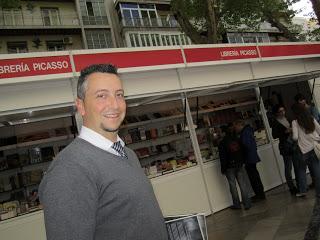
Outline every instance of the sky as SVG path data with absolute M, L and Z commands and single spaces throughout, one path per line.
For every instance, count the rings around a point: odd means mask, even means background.
M 301 9 L 302 10 L 301 13 L 298 13 L 297 16 L 302 17 L 308 17 L 306 16 L 305 15 L 313 11 L 311 2 L 309 1 L 311 0 L 300 0 L 300 2 L 296 3 L 293 7 L 294 10 L 297 10 Z

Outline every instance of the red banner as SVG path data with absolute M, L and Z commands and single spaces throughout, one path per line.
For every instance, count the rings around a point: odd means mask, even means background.
M 42 75 L 53 74 L 67 73 L 72 72 L 69 55 L 65 56 L 59 56 L 37 57 L 27 58 L 5 59 L 0 59 L 0 78 L 8 78 L 21 77 Z
M 261 57 L 281 57 L 290 56 L 307 55 L 320 54 L 320 44 L 306 44 L 302 45 L 277 45 L 263 46 L 259 46 L 259 50 L 261 55 Z
M 74 55 L 74 60 L 77 72 L 81 71 L 85 67 L 92 64 L 111 63 L 119 68 L 142 67 L 178 64 L 182 64 L 184 63 L 180 48 L 172 50 L 153 50 L 143 51 L 121 52 L 100 53 L 92 54 L 79 54 Z
M 204 62 L 212 61 L 231 60 L 247 59 L 258 58 L 259 56 L 257 49 L 255 46 L 245 46 L 241 47 L 220 47 L 204 48 L 184 49 L 185 54 L 187 63 Z

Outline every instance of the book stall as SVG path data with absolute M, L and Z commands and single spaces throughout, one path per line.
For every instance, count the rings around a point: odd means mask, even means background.
M 5 104 L 0 105 L 0 228 L 7 229 L 6 234 L 14 239 L 18 222 L 22 222 L 30 216 L 29 225 L 43 233 L 44 229 L 42 212 L 37 197 L 37 189 L 43 174 L 56 155 L 76 137 L 81 125 L 81 120 L 74 107 L 77 78 L 82 68 L 95 63 L 112 63 L 118 66 L 121 78 L 123 82 L 128 109 L 126 117 L 120 129 L 119 134 L 129 148 L 134 150 L 146 175 L 150 180 L 164 216 L 185 215 L 196 212 L 208 215 L 228 207 L 231 203 L 226 178 L 221 174 L 217 144 L 222 128 L 238 119 L 242 119 L 253 127 L 261 163 L 258 165 L 265 190 L 278 186 L 284 182 L 282 160 L 277 148 L 277 142 L 272 138 L 268 118 L 268 110 L 263 102 L 270 97 L 270 86 L 275 92 L 281 84 L 283 93 L 289 83 L 292 89 L 303 88 L 306 95 L 310 93 L 311 86 L 308 81 L 319 78 L 320 72 L 320 43 L 279 43 L 278 44 L 200 45 L 173 47 L 122 49 L 80 50 L 67 52 L 0 55 L 0 101 Z M 315 83 L 314 100 L 317 105 L 319 88 Z M 206 239 L 205 233 L 200 229 L 201 239 Z M 46 239 L 41 235 L 31 239 Z M 172 232 L 178 225 L 170 225 Z

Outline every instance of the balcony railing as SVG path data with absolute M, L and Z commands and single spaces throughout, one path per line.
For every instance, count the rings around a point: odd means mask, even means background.
M 0 27 L 12 28 L 35 27 L 78 27 L 79 25 L 79 21 L 77 17 L 68 17 L 66 16 L 58 18 L 56 17 L 37 17 L 29 16 L 14 15 L 10 16 L 0 17 Z
M 124 18 L 126 19 L 122 19 L 122 27 L 164 27 L 175 28 L 179 27 L 179 25 L 177 21 L 173 18 L 169 19 L 165 18 Z
M 83 21 L 83 24 L 86 25 L 108 25 L 108 20 L 107 16 L 84 16 L 82 17 Z

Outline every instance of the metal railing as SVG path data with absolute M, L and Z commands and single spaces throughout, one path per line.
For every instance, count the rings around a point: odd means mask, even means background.
M 74 27 L 79 26 L 79 19 L 76 17 L 69 17 L 67 16 L 50 18 L 48 17 L 37 17 L 33 16 L 15 15 L 11 15 L 7 16 L 1 16 L 0 19 L 0 26 L 3 27 L 11 27 L 15 28 L 24 27 L 36 27 L 40 26 L 51 27 Z
M 108 20 L 107 16 L 82 16 L 83 24 L 86 25 L 108 25 Z
M 178 22 L 173 18 L 167 19 L 169 18 L 164 17 L 162 18 L 128 18 L 122 19 L 122 27 L 161 27 L 178 28 L 179 26 Z

